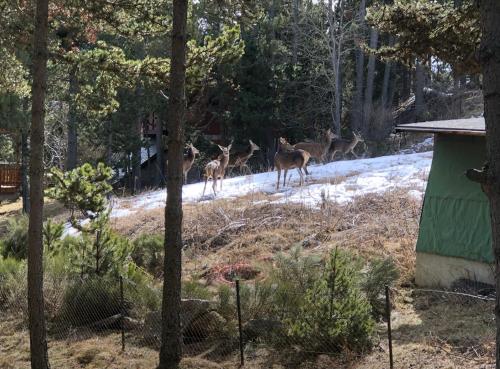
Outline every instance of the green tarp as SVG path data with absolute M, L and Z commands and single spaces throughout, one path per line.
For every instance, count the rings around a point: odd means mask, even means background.
M 489 212 L 489 203 L 479 185 L 470 181 L 465 177 L 464 172 L 470 168 L 481 168 L 485 161 L 485 141 L 484 137 L 435 134 L 434 154 L 427 187 L 420 224 L 419 236 L 416 247 L 417 251 L 447 256 L 458 257 L 481 262 L 493 262 L 493 256 L 491 248 L 491 230 Z

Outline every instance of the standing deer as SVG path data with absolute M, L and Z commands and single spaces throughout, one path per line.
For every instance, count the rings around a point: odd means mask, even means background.
M 195 160 L 197 154 L 199 154 L 199 150 L 197 149 L 191 143 L 187 145 L 187 152 L 184 153 L 183 160 L 183 170 L 184 184 L 188 183 L 187 182 L 187 175 L 193 164 Z
M 312 158 L 319 162 L 324 162 L 327 154 L 332 142 L 337 136 L 329 129 L 324 132 L 320 142 L 300 142 L 294 145 L 294 148 L 304 150 L 308 152 Z
M 241 152 L 237 152 L 232 154 L 228 165 L 229 171 L 229 175 L 235 167 L 238 167 L 241 173 L 243 172 L 243 168 L 246 168 L 247 172 L 251 175 L 251 171 L 246 163 L 253 155 L 254 151 L 260 150 L 260 147 L 253 142 L 253 141 L 249 139 L 249 146 L 245 151 Z
M 347 153 L 351 153 L 355 158 L 359 157 L 355 154 L 354 149 L 359 142 L 365 142 L 360 133 L 353 132 L 353 138 L 351 141 L 344 139 L 339 138 L 332 141 L 329 151 L 330 153 L 330 160 L 333 160 L 334 156 L 338 152 L 342 153 L 344 159 Z
M 204 196 L 208 179 L 212 177 L 213 183 L 213 192 L 216 197 L 216 189 L 217 181 L 220 177 L 220 188 L 222 191 L 222 184 L 226 169 L 229 162 L 229 155 L 232 143 L 226 147 L 220 146 L 222 145 L 217 145 L 222 152 L 218 159 L 210 161 L 204 168 L 205 176 L 205 183 L 202 196 Z
M 282 168 L 284 170 L 283 187 L 285 187 L 286 183 L 286 179 L 288 170 L 295 168 L 298 170 L 300 177 L 300 185 L 302 186 L 304 179 L 304 174 L 302 170 L 306 171 L 306 165 L 310 158 L 310 153 L 304 150 L 295 148 L 287 142 L 284 138 L 280 137 L 279 141 L 278 150 L 275 155 L 274 160 L 274 165 L 277 170 L 278 174 L 276 187 L 277 191 L 279 188 L 281 172 Z

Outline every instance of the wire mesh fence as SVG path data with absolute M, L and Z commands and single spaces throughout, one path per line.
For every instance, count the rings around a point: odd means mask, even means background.
M 335 357 L 345 350 L 359 353 L 359 361 L 368 353 L 347 342 L 347 338 L 356 335 L 358 344 L 364 337 L 358 315 L 341 316 L 338 301 L 331 300 L 321 292 L 309 294 L 299 290 L 280 290 L 262 286 L 255 282 L 235 282 L 227 285 L 210 298 L 204 298 L 199 292 L 187 291 L 182 299 L 181 314 L 183 353 L 185 357 L 201 357 L 219 362 L 228 360 L 236 365 L 251 362 L 262 349 L 286 362 L 304 359 L 305 355 L 327 355 Z M 125 278 L 95 278 L 46 278 L 44 286 L 49 347 L 62 343 L 66 345 L 91 339 L 97 339 L 113 346 L 113 350 L 147 353 L 156 359 L 161 339 L 161 285 L 147 285 Z M 408 367 L 408 363 L 418 365 L 423 356 L 410 356 L 405 341 L 425 342 L 426 347 L 436 348 L 433 354 L 454 358 L 455 362 L 463 362 L 465 367 L 486 369 L 494 366 L 494 328 L 492 295 L 480 295 L 468 292 L 412 289 L 412 303 L 421 322 L 413 326 L 402 319 L 398 307 L 400 299 L 409 299 L 406 290 L 387 289 L 387 296 L 380 296 L 385 305 L 373 335 L 366 335 L 386 368 Z M 12 322 L 27 338 L 27 294 L 23 280 L 16 286 L 0 284 L 0 320 Z M 454 315 L 459 306 L 472 316 L 461 323 Z M 437 328 L 439 320 L 451 320 L 448 329 Z M 391 318 L 391 308 L 395 308 L 395 315 Z M 392 339 L 397 346 L 393 351 Z M 10 350 L 18 349 L 13 345 Z

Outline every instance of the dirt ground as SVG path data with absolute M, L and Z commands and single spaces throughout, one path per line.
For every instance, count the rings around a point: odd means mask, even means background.
M 221 200 L 210 203 L 190 204 L 185 206 L 184 253 L 184 273 L 187 278 L 198 278 L 213 266 L 241 262 L 272 265 L 272 255 L 300 244 L 307 253 L 322 255 L 336 247 L 347 249 L 365 259 L 392 256 L 402 274 L 393 294 L 395 303 L 392 319 L 394 356 L 395 368 L 449 369 L 454 368 L 486 369 L 492 366 L 494 351 L 494 320 L 493 303 L 415 291 L 413 284 L 415 252 L 414 247 L 417 235 L 421 201 L 407 195 L 407 188 L 380 195 L 367 195 L 348 205 L 339 205 L 326 201 L 319 210 L 294 204 L 272 205 L 265 202 L 267 195 L 259 194 L 235 200 Z M 159 352 L 150 348 L 130 343 L 122 353 L 119 333 L 108 333 L 95 337 L 58 340 L 49 339 L 50 356 L 53 368 L 75 369 L 80 368 L 155 368 Z M 250 345 L 245 347 L 246 369 L 277 369 L 286 368 L 302 369 L 317 368 L 384 369 L 389 367 L 388 347 L 385 322 L 380 322 L 372 351 L 361 354 L 345 352 L 333 357 L 322 354 L 307 355 L 289 352 L 285 355 Z M 29 367 L 29 339 L 25 328 L 14 318 L 3 317 L 0 321 L 0 369 L 23 369 Z M 113 229 L 131 239 L 143 233 L 163 233 L 163 209 L 159 209 L 112 220 Z M 202 354 L 184 360 L 183 369 L 238 368 L 237 352 L 223 359 L 208 359 Z M 0 206 L 0 231 L 7 218 L 18 213 L 19 209 L 13 204 Z M 65 213 L 58 204 L 47 203 L 48 215 L 64 219 Z

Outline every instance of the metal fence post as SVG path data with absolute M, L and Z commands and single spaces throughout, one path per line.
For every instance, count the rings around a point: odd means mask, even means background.
M 240 358 L 240 362 L 241 366 L 244 366 L 244 353 L 243 340 L 242 323 L 241 314 L 240 293 L 240 283 L 239 279 L 236 279 L 236 294 L 237 312 L 238 318 L 239 338 Z
M 385 286 L 386 304 L 386 317 L 387 321 L 388 337 L 389 351 L 390 369 L 394 369 L 393 359 L 392 340 L 391 319 L 391 309 L 390 294 L 390 290 L 388 285 Z
M 120 315 L 121 315 L 120 319 L 121 337 L 122 351 L 126 350 L 125 349 L 125 337 L 124 322 L 125 316 L 124 297 L 123 278 L 121 275 L 119 279 L 120 285 Z

